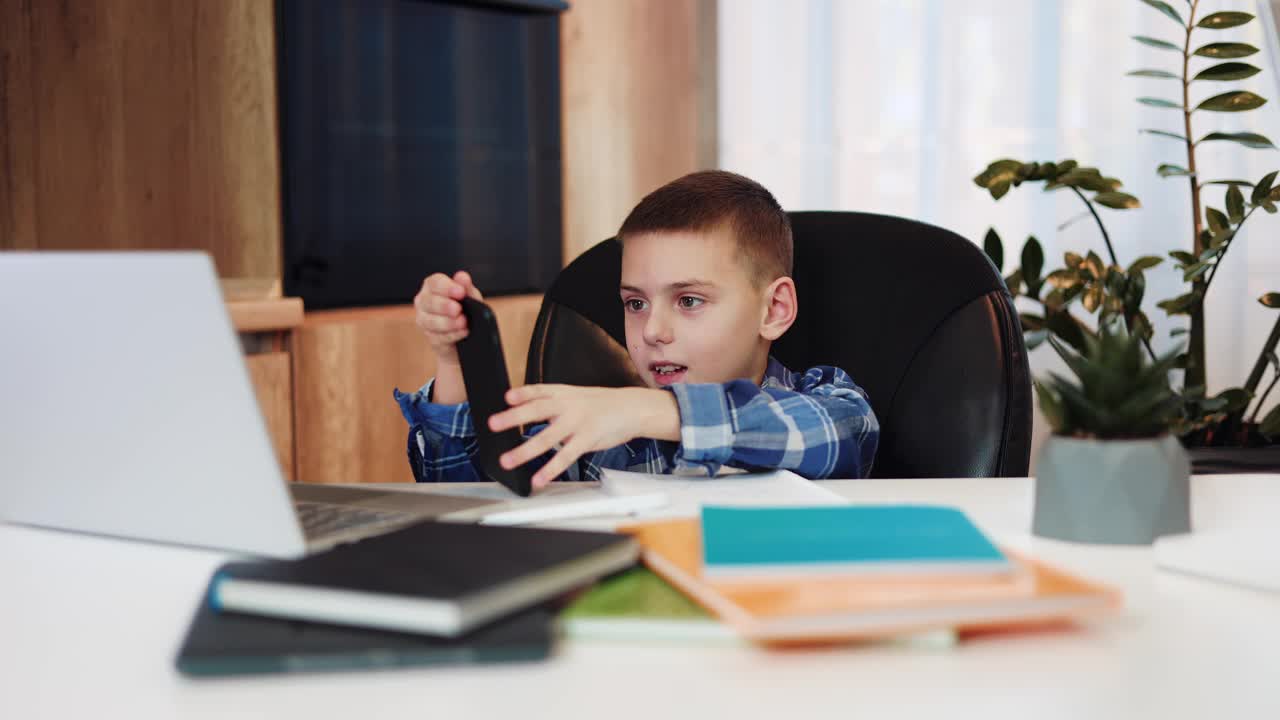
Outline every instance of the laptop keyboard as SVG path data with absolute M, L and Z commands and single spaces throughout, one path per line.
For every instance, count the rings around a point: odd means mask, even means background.
M 303 501 L 294 501 L 306 538 L 316 538 L 353 529 L 375 529 L 379 527 L 404 524 L 416 518 L 415 514 L 402 512 L 378 510 L 349 506 Z

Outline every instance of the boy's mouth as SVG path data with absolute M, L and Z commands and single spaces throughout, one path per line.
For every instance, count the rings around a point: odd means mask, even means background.
M 652 363 L 649 368 L 654 377 L 658 385 L 667 385 L 679 382 L 684 378 L 688 368 L 682 365 L 671 363 Z

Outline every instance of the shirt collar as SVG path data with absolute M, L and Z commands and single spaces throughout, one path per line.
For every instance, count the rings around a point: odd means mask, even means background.
M 796 384 L 793 373 L 770 354 L 761 385 L 762 388 L 794 389 Z

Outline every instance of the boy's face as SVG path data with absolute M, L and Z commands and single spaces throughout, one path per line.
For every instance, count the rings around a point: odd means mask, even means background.
M 628 237 L 624 243 L 620 290 L 624 311 L 627 346 L 633 364 L 648 386 L 657 387 L 678 383 L 721 383 L 744 377 L 759 381 L 767 360 L 769 341 L 760 334 L 767 307 L 763 288 L 756 287 L 743 263 L 736 258 L 737 246 L 727 228 L 708 232 L 664 232 Z

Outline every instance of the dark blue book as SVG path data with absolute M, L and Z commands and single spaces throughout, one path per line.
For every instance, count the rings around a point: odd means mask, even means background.
M 543 606 L 512 615 L 456 638 L 442 638 L 217 611 L 201 601 L 174 663 L 182 674 L 191 676 L 208 677 L 274 673 L 329 671 L 397 667 L 533 661 L 548 658 L 553 644 L 553 614 Z

